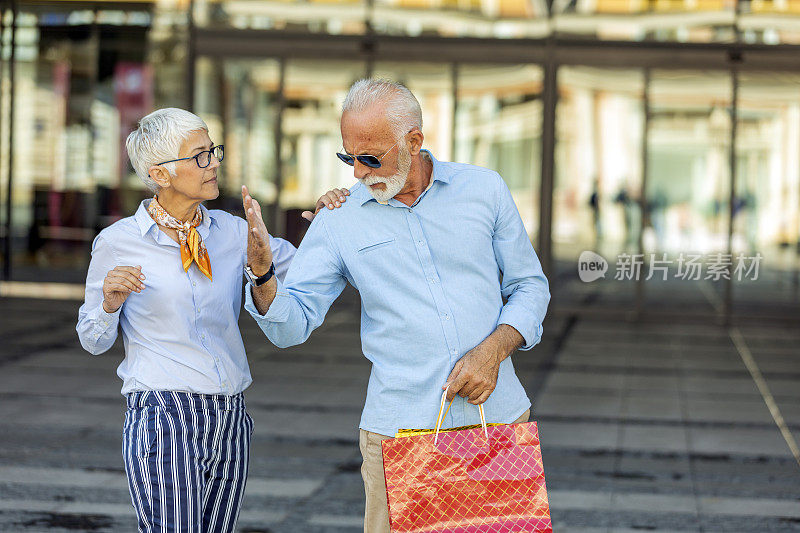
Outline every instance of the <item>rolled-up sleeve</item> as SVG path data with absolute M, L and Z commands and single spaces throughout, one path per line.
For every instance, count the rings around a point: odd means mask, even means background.
M 541 341 L 542 325 L 550 299 L 549 285 L 509 190 L 502 178 L 498 177 L 498 198 L 493 240 L 494 253 L 499 267 L 502 273 L 502 295 L 507 301 L 501 311 L 498 323 L 513 326 L 524 338 L 524 345 L 520 350 L 529 350 Z
M 101 354 L 111 348 L 117 338 L 119 319 L 123 306 L 113 313 L 107 313 L 102 307 L 103 297 L 102 288 L 107 273 L 118 265 L 112 247 L 102 236 L 98 235 L 93 242 L 90 263 L 85 288 L 85 300 L 79 311 L 78 322 L 76 328 L 82 347 L 93 355 Z
M 270 246 L 273 258 L 273 262 L 275 266 L 275 274 L 278 280 L 284 281 L 290 265 L 294 258 L 297 249 L 289 242 L 283 239 L 270 236 Z
M 284 282 L 277 280 L 277 294 L 270 307 L 264 315 L 260 314 L 254 304 L 251 291 L 252 286 L 248 284 L 245 291 L 245 308 L 256 321 L 260 328 L 273 344 L 282 348 L 303 343 L 315 328 L 321 325 L 333 301 L 340 295 L 346 284 L 341 258 L 334 248 L 328 234 L 323 215 L 316 217 L 292 259 Z

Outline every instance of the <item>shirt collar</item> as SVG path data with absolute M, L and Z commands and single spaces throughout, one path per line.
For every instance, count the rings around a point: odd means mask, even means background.
M 141 235 L 144 236 L 157 226 L 155 222 L 148 212 L 147 208 L 152 200 L 152 197 L 142 201 L 135 215 L 135 219 L 139 227 Z M 219 223 L 211 213 L 204 205 L 200 204 L 200 208 L 203 214 L 203 218 L 201 224 L 196 228 L 202 239 L 206 238 L 210 231 L 210 227 L 212 223 L 217 227 Z
M 440 181 L 444 183 L 450 183 L 451 175 L 450 169 L 446 165 L 435 158 L 429 150 L 424 149 L 420 151 L 424 152 L 430 159 L 433 165 L 430 183 L 426 191 L 432 187 L 434 181 Z M 371 194 L 365 185 L 359 182 L 359 187 L 355 188 L 355 192 L 360 203 L 360 205 L 363 205 L 371 200 L 378 202 Z M 390 198 L 389 204 L 391 205 L 392 201 Z M 408 207 L 403 204 L 402 207 Z

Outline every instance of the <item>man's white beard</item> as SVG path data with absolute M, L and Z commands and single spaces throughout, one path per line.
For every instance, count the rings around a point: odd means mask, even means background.
M 395 196 L 402 190 L 406 183 L 411 166 L 411 154 L 405 146 L 401 145 L 399 148 L 398 163 L 398 172 L 392 176 L 386 177 L 369 176 L 363 179 L 364 184 L 375 199 L 384 203 Z M 385 184 L 385 189 L 374 189 L 368 186 L 379 183 Z

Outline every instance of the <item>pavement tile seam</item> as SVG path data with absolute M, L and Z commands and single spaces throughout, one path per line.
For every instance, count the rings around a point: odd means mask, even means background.
M 744 464 L 754 464 L 777 463 L 791 469 L 796 468 L 796 463 L 787 450 L 786 454 L 774 455 L 761 453 L 755 454 L 734 454 L 726 452 L 720 452 L 716 453 L 680 450 L 663 450 L 629 449 L 606 447 L 584 447 L 560 445 L 552 447 L 553 451 L 557 450 L 559 454 L 571 454 L 586 457 L 613 457 L 618 456 L 634 458 L 646 458 L 654 460 L 663 459 L 688 459 L 697 461 L 716 462 L 724 462 L 731 465 Z M 551 447 L 544 441 L 542 445 L 543 456 L 547 456 Z
M 628 395 L 646 395 L 650 396 L 665 391 L 641 390 L 635 389 L 624 391 L 619 388 L 604 388 L 577 386 L 556 385 L 546 385 L 544 393 L 569 394 L 579 396 L 606 397 Z M 755 386 L 752 392 L 743 393 L 731 392 L 708 392 L 692 390 L 685 391 L 689 398 L 708 399 L 717 399 L 721 400 L 728 399 L 736 400 L 746 399 L 754 397 L 760 397 Z M 774 394 L 773 396 L 777 401 L 797 402 L 798 396 Z
M 775 427 L 774 423 L 750 422 L 744 421 L 739 422 L 706 420 L 649 418 L 622 416 L 617 417 L 607 416 L 556 415 L 533 412 L 532 418 L 541 423 L 551 422 L 624 424 L 628 426 L 691 427 L 699 428 L 748 429 L 773 430 Z M 800 430 L 800 424 L 787 424 L 791 428 Z
M 674 377 L 689 374 L 693 377 L 726 378 L 735 378 L 744 379 L 750 376 L 746 369 L 740 370 L 732 370 L 669 368 L 638 367 L 631 365 L 621 366 L 570 364 L 558 363 L 552 369 L 567 373 L 584 373 L 613 375 L 627 372 L 632 375 L 653 376 L 657 377 L 668 376 Z M 763 377 L 770 379 L 793 381 L 800 380 L 800 372 L 762 372 Z

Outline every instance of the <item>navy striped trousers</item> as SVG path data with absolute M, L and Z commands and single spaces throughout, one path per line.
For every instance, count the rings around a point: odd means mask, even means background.
M 245 408 L 244 398 L 241 393 L 233 396 L 206 395 L 171 391 L 146 391 L 129 393 L 123 433 L 123 454 L 132 502 L 137 514 L 139 532 L 183 532 L 190 533 L 233 532 L 238 518 L 249 466 L 249 448 L 253 423 Z

